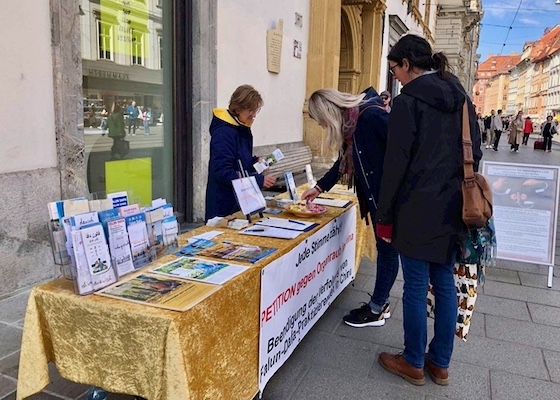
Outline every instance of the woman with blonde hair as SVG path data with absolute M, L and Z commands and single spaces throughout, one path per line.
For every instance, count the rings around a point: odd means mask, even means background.
M 309 100 L 309 116 L 326 129 L 328 145 L 339 154 L 338 160 L 317 184 L 303 193 L 302 198 L 309 201 L 313 200 L 323 192 L 329 190 L 339 181 L 355 189 L 359 202 L 361 217 L 367 220 L 370 215 L 372 220 L 377 208 L 387 136 L 387 128 L 388 114 L 380 97 L 372 87 L 358 95 L 343 93 L 333 89 L 320 89 L 313 93 Z M 354 327 L 383 326 L 386 318 L 390 318 L 389 295 L 398 271 L 398 254 L 390 244 L 378 239 L 376 243 L 377 249 L 377 273 L 374 291 L 369 301 L 359 308 L 350 311 L 342 320 L 348 325 Z

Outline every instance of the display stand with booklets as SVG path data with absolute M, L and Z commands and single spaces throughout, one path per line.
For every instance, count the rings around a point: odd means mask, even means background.
M 258 185 L 254 176 L 247 176 L 232 181 L 234 192 L 239 206 L 243 214 L 245 215 L 249 222 L 251 222 L 251 215 L 257 214 L 262 218 L 264 217 L 263 212 L 266 207 L 266 201 Z

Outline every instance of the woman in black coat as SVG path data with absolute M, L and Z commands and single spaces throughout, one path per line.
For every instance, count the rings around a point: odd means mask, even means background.
M 443 53 L 433 53 L 430 44 L 424 39 L 415 35 L 407 35 L 400 39 L 391 50 L 388 56 L 390 71 L 403 85 L 401 94 L 395 98 L 389 120 L 388 141 L 376 221 L 377 235 L 394 245 L 401 257 L 404 279 L 403 312 L 405 350 L 400 355 L 380 354 L 379 361 L 384 368 L 416 385 L 424 384 L 424 366 L 437 384 L 446 385 L 449 381 L 447 370 L 451 358 L 457 315 L 457 298 L 453 275 L 453 267 L 459 243 L 466 237 L 467 229 L 462 220 L 462 196 L 461 185 L 463 178 L 462 128 L 462 109 L 464 102 L 468 103 L 470 128 L 476 169 L 481 156 L 479 131 L 473 106 L 459 80 L 449 72 L 447 59 Z M 434 337 L 425 356 L 427 340 L 426 301 L 428 283 L 433 284 L 436 300 Z
M 378 202 L 387 136 L 387 126 L 388 114 L 380 97 L 372 87 L 358 95 L 342 93 L 334 89 L 322 89 L 313 93 L 309 100 L 309 116 L 326 129 L 328 144 L 341 155 L 332 167 L 316 185 L 303 193 L 302 198 L 311 201 L 324 191 L 330 190 L 339 179 L 350 187 L 355 186 L 362 218 L 368 218 L 369 214 L 374 215 Z M 376 243 L 377 249 L 377 273 L 374 291 L 368 303 L 364 303 L 362 307 L 352 310 L 342 319 L 346 324 L 354 327 L 383 326 L 386 318 L 390 318 L 389 295 L 398 271 L 398 254 L 390 244 L 378 239 Z

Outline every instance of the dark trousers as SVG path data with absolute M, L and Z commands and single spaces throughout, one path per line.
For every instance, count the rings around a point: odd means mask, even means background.
M 501 136 L 502 131 L 498 130 L 494 130 L 495 132 L 495 138 L 493 146 L 494 150 L 498 150 L 499 141 Z
M 546 135 L 548 136 L 543 136 L 544 142 L 544 150 L 551 150 L 552 140 L 552 136 L 550 136 Z
M 530 133 L 524 133 L 523 138 L 522 144 L 525 145 L 529 144 L 528 143 L 528 140 Z
M 129 136 L 131 132 L 131 127 L 134 135 L 137 127 L 136 123 L 136 119 L 132 119 L 128 118 L 127 120 L 128 132 Z

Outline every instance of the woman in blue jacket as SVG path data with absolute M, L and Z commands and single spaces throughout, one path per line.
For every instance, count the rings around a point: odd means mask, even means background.
M 309 101 L 309 115 L 327 131 L 327 143 L 340 154 L 338 159 L 317 185 L 303 193 L 302 198 L 311 201 L 324 191 L 330 190 L 339 180 L 350 187 L 354 186 L 359 202 L 361 216 L 368 221 L 368 214 L 373 216 L 376 212 L 380 189 L 387 135 L 388 114 L 380 97 L 372 87 L 358 95 L 342 93 L 334 89 L 321 89 L 312 94 Z M 376 237 L 377 255 L 377 273 L 374 291 L 368 303 L 357 309 L 351 311 L 343 319 L 346 324 L 354 327 L 383 326 L 386 318 L 390 318 L 389 295 L 398 271 L 398 254 L 391 245 Z
M 259 187 L 270 188 L 275 182 L 276 178 L 255 173 L 252 165 L 257 162 L 258 158 L 252 155 L 253 145 L 253 137 L 250 128 L 263 104 L 262 96 L 250 85 L 242 85 L 235 90 L 231 97 L 228 109 L 214 109 L 210 130 L 211 139 L 210 148 L 210 155 L 208 169 L 208 180 L 206 194 L 206 205 L 205 220 L 218 216 L 227 216 L 239 210 L 231 181 L 243 175 L 240 162 L 244 171 L 255 177 Z

